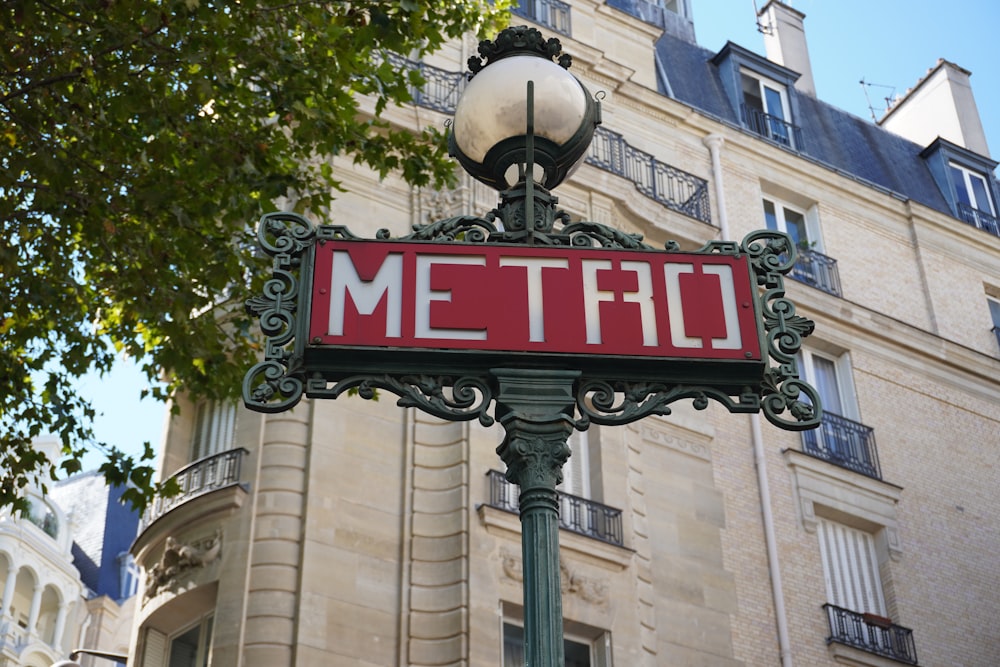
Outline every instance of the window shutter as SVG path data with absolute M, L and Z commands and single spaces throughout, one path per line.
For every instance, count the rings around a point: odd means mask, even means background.
M 145 643 L 143 654 L 142 667 L 164 667 L 166 663 L 165 659 L 166 647 L 166 635 L 152 628 L 147 628 L 145 635 Z
M 886 613 L 873 535 L 826 519 L 820 519 L 818 532 L 828 601 L 836 606 L 860 613 L 872 613 L 884 616 Z

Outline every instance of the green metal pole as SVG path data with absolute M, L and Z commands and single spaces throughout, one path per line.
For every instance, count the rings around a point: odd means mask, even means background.
M 559 505 L 556 487 L 562 480 L 562 467 L 570 453 L 567 441 L 573 429 L 573 413 L 575 405 L 573 386 L 580 373 L 576 371 L 548 371 L 513 369 L 492 369 L 499 388 L 496 400 L 497 419 L 506 431 L 505 438 L 497 451 L 507 466 L 506 479 L 520 487 L 519 506 L 522 529 L 522 561 L 526 667 L 565 667 L 558 536 L 559 526 Z

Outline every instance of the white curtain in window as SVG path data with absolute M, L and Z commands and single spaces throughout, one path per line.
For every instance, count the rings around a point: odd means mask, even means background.
M 223 452 L 231 449 L 234 435 L 237 409 L 236 403 L 212 401 L 204 401 L 198 405 L 192 442 L 192 461 Z
M 859 613 L 870 613 L 885 616 L 886 611 L 875 548 L 874 537 L 869 533 L 826 519 L 819 519 L 818 530 L 828 601 L 837 606 Z

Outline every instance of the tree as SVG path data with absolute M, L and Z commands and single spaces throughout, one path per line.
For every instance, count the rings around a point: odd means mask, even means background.
M 417 57 L 468 31 L 493 32 L 505 21 L 505 2 L 470 0 L 267 1 L 263 0 L 102 0 L 94 3 L 13 0 L 0 9 L 4 47 L 0 53 L 0 215 L 3 227 L 0 261 L 3 301 L 0 307 L 0 506 L 24 506 L 23 487 L 59 473 L 31 444 L 32 438 L 48 431 L 60 435 L 63 472 L 76 472 L 86 448 L 98 446 L 109 455 L 102 469 L 110 482 L 130 484 L 128 499 L 141 508 L 153 494 L 151 448 L 136 460 L 107 444 L 93 442 L 91 405 L 73 386 L 89 370 L 108 371 L 118 353 L 134 357 L 153 381 L 166 369 L 172 379 L 152 392 L 162 399 L 181 387 L 199 397 L 234 397 L 257 351 L 240 306 L 252 291 L 246 283 L 261 270 L 254 255 L 252 225 L 278 198 L 294 192 L 300 208 L 324 209 L 340 186 L 330 164 L 315 156 L 349 155 L 383 175 L 396 170 L 412 185 L 439 187 L 454 179 L 438 130 L 411 133 L 378 118 L 387 105 L 410 101 L 410 87 L 422 83 L 418 72 L 400 72 L 382 57 L 388 51 Z M 375 115 L 362 113 L 361 98 L 374 102 Z

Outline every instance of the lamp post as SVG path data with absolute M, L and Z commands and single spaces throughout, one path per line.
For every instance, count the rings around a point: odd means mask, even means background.
M 670 415 L 670 403 L 691 398 L 697 410 L 715 400 L 734 413 L 762 413 L 773 425 L 793 431 L 817 427 L 822 419 L 818 392 L 799 379 L 796 355 L 814 325 L 785 297 L 783 278 L 794 266 L 796 249 L 787 234 L 766 230 L 753 231 L 740 243 L 713 240 L 699 250 L 684 252 L 672 240 L 660 251 L 642 242 L 642 237 L 595 222 L 571 222 L 550 192 L 583 161 L 600 117 L 600 105 L 567 69 L 570 63 L 556 39 L 545 40 L 537 30 L 521 26 L 505 29 L 469 60 L 470 82 L 458 104 L 449 139 L 450 151 L 474 178 L 500 191 L 500 205 L 484 217 L 462 215 L 417 226 L 398 239 L 381 229 L 373 240 L 360 239 L 341 225 L 316 225 L 294 213 L 266 213 L 256 231 L 262 250 L 273 257 L 272 273 L 261 294 L 245 302 L 267 336 L 264 359 L 248 370 L 242 386 L 246 407 L 271 414 L 293 408 L 303 397 L 334 399 L 352 392 L 370 400 L 378 388 L 399 395 L 397 403 L 452 421 L 478 419 L 485 427 L 499 422 L 506 432 L 498 453 L 507 465 L 506 478 L 520 487 L 526 654 L 528 667 L 564 667 L 557 486 L 569 453 L 568 436 L 593 424 L 624 425 L 651 415 Z M 478 283 L 503 284 L 504 313 L 475 287 Z M 684 312 L 694 308 L 704 316 L 687 320 Z M 615 334 L 603 339 L 601 318 Z
M 571 61 L 555 38 L 544 42 L 539 31 L 522 26 L 504 29 L 493 42 L 480 42 L 480 57 L 469 58 L 470 81 L 458 103 L 449 140 L 450 151 L 471 176 L 501 191 L 498 213 L 504 224 L 505 240 L 533 245 L 547 243 L 557 217 L 556 198 L 549 193 L 583 161 L 600 118 L 600 105 L 568 70 Z M 565 664 L 559 554 L 559 501 L 556 486 L 562 482 L 562 468 L 570 453 L 568 438 L 574 428 L 575 384 L 581 372 L 521 369 L 495 369 L 491 372 L 497 382 L 496 415 L 506 435 L 497 452 L 506 465 L 506 480 L 519 486 L 519 514 L 522 527 L 523 596 L 526 664 L 532 667 L 560 667 Z

